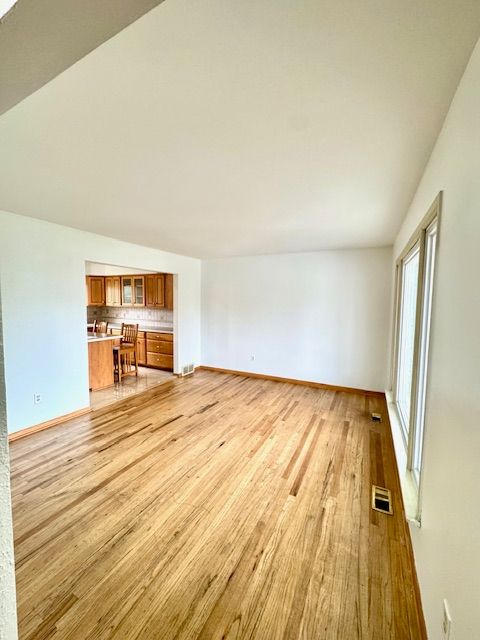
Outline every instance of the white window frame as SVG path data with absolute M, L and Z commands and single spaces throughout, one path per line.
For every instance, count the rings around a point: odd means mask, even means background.
M 432 321 L 432 310 L 437 266 L 442 196 L 440 192 L 424 218 L 411 237 L 396 262 L 394 327 L 393 333 L 392 376 L 392 389 L 393 399 L 401 429 L 406 451 L 406 471 L 410 475 L 417 493 L 417 513 L 416 518 L 420 523 L 421 509 L 420 501 L 422 480 L 422 470 L 424 454 L 425 420 L 428 374 L 429 350 Z M 405 425 L 403 416 L 398 403 L 398 385 L 400 358 L 402 299 L 403 287 L 402 279 L 404 262 L 418 244 L 420 248 L 420 256 L 418 276 L 412 382 L 409 425 Z M 435 238 L 433 265 L 430 260 L 432 247 L 431 239 L 434 234 Z
M 397 376 L 396 377 L 397 386 L 396 384 L 395 400 L 402 430 L 402 434 L 405 445 L 408 445 L 409 434 L 411 421 L 410 419 L 412 411 L 412 394 L 410 388 L 410 400 L 409 415 L 407 416 L 400 401 L 399 392 L 400 385 L 399 380 L 399 376 L 401 360 L 401 354 L 400 347 L 403 341 L 403 315 L 405 310 L 402 305 L 404 291 L 405 287 L 404 277 L 404 265 L 408 263 L 418 255 L 419 265 L 419 272 L 421 267 L 422 250 L 420 240 L 417 240 L 400 262 L 397 268 L 399 269 L 399 283 L 400 287 L 399 298 L 398 338 L 397 352 L 398 356 L 396 367 Z M 416 325 L 414 331 L 414 339 L 412 359 L 413 369 L 415 364 L 415 347 Z M 418 309 L 418 275 L 417 277 L 417 296 L 415 312 L 415 325 L 416 323 L 416 316 Z M 413 385 L 413 375 L 412 377 L 412 387 Z

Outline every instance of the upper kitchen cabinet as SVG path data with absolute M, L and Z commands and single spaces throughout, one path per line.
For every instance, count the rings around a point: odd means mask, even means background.
M 106 276 L 105 279 L 105 298 L 106 306 L 121 306 L 121 280 L 120 276 Z
M 86 276 L 87 292 L 87 298 L 89 306 L 103 306 L 105 303 L 105 282 L 104 277 L 98 276 Z
M 173 310 L 173 274 L 154 273 L 156 274 L 113 276 L 86 276 L 87 292 L 87 304 L 92 306 L 125 307 L 144 306 L 153 308 Z
M 133 276 L 133 293 L 134 297 L 133 304 L 135 306 L 145 306 L 145 281 L 144 276 Z
M 144 276 L 121 276 L 122 305 L 129 306 L 145 306 L 145 280 Z
M 173 303 L 173 274 L 165 274 L 165 308 L 171 310 L 174 308 Z
M 164 274 L 153 274 L 145 276 L 146 307 L 158 307 L 165 308 L 165 279 Z

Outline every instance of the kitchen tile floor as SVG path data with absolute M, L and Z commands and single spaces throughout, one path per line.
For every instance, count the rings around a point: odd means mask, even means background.
M 153 387 L 173 379 L 173 374 L 169 372 L 145 367 L 139 367 L 139 372 L 138 377 L 130 376 L 124 378 L 120 384 L 118 382 L 113 386 L 106 389 L 90 392 L 90 405 L 93 410 L 98 409 L 143 392 Z

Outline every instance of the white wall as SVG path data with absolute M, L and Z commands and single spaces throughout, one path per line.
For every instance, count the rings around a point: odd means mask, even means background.
M 413 544 L 429 635 L 432 639 L 441 638 L 442 598 L 448 598 L 453 619 L 451 640 L 472 640 L 480 636 L 480 322 L 480 49 L 477 44 L 408 214 L 395 243 L 394 254 L 398 255 L 439 191 L 444 189 L 443 214 L 440 230 L 437 277 L 434 301 L 425 433 L 422 529 L 412 528 Z
M 372 390 L 384 390 L 386 382 L 386 350 L 388 338 L 391 248 L 366 250 L 348 250 L 211 260 L 202 261 L 202 363 L 206 365 Z
M 15 431 L 89 406 L 86 334 L 85 260 L 178 274 L 178 281 L 175 313 L 178 367 L 189 362 L 199 363 L 200 355 L 200 261 L 33 219 L 0 212 L 0 282 L 2 290 L 8 425 L 10 431 Z M 41 393 L 43 401 L 36 405 L 32 402 L 34 393 Z
M 86 275 L 108 276 L 129 275 L 149 273 L 148 271 L 140 269 L 134 268 L 131 266 L 127 267 L 122 265 L 111 265 L 89 262 L 87 262 L 85 266 L 85 271 Z
M 17 640 L 17 627 L 16 606 L 12 523 L 10 487 L 10 471 L 8 449 L 5 387 L 4 382 L 4 371 L 1 299 L 0 302 L 0 640 Z

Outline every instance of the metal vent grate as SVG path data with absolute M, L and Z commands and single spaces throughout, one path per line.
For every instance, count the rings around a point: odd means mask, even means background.
M 391 491 L 385 488 L 379 487 L 372 484 L 372 509 L 386 514 L 393 515 L 392 500 L 391 495 Z
M 195 369 L 194 363 L 191 363 L 184 366 L 183 366 L 181 375 L 184 376 L 190 375 L 194 373 L 194 369 Z

